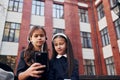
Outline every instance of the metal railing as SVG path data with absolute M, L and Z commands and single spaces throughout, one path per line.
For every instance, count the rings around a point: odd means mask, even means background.
M 113 76 L 114 75 L 107 76 L 109 75 L 105 76 L 87 76 L 89 75 L 83 76 L 84 75 L 80 76 L 80 80 L 120 80 L 120 75 L 118 76 L 119 75 L 115 76 L 117 75 Z

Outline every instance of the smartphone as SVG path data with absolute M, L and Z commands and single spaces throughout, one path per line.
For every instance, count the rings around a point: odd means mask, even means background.
M 46 52 L 42 52 L 36 51 L 35 54 L 34 58 L 36 58 L 33 60 L 36 60 L 34 61 L 43 65 L 46 65 L 46 67 L 41 69 L 37 69 L 39 70 L 43 70 L 45 71 L 41 74 L 39 74 L 43 76 L 39 79 L 42 80 L 46 80 L 47 73 L 48 69 L 48 53 Z
M 36 51 L 35 54 L 35 62 L 39 63 L 43 65 L 46 65 L 47 67 L 48 61 L 48 56 L 47 52 L 42 52 Z

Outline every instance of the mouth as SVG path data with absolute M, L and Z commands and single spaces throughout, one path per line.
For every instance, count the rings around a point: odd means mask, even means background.
M 42 44 L 44 42 L 42 41 L 37 41 L 38 44 Z
M 62 52 L 62 50 L 57 50 L 57 52 Z
M 36 42 L 44 42 L 40 40 L 38 41 Z

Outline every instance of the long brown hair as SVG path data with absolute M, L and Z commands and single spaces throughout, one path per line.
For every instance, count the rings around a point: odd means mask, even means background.
M 58 35 L 53 36 L 53 39 L 51 40 L 53 40 L 58 37 L 60 37 L 64 39 L 65 39 L 65 41 L 67 45 L 67 49 L 66 50 L 67 56 L 68 68 L 67 73 L 68 71 L 68 78 L 69 76 L 69 79 L 72 74 L 73 69 L 74 65 L 74 57 L 73 53 L 74 55 L 73 50 L 70 40 L 67 35 L 66 35 L 62 33 L 59 34 L 60 33 L 57 33 Z M 56 52 L 53 41 L 52 42 L 52 48 L 53 52 L 52 59 L 55 59 L 58 53 Z
M 24 57 L 25 61 L 28 66 L 32 65 L 34 62 L 34 56 L 33 58 L 34 54 L 34 48 L 33 50 L 34 47 L 32 43 L 30 41 L 30 37 L 32 37 L 32 36 L 34 32 L 34 31 L 39 29 L 43 30 L 43 31 L 45 35 L 46 38 L 46 32 L 43 27 L 39 26 L 33 26 L 31 30 L 29 31 L 28 40 L 29 43 L 27 47 L 24 52 Z M 45 42 L 43 47 L 43 51 L 49 52 L 48 51 L 47 44 L 45 40 Z

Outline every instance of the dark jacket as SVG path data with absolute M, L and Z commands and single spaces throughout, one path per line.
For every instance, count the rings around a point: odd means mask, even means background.
M 48 80 L 61 80 L 68 79 L 67 68 L 68 64 L 67 61 L 67 57 L 66 59 L 64 58 L 58 58 L 60 59 L 54 58 L 56 59 L 52 59 L 50 62 L 49 71 L 49 75 Z M 78 64 L 75 60 L 74 64 L 75 66 L 72 74 L 70 78 L 72 80 L 79 80 L 79 75 L 78 68 Z
M 18 65 L 16 75 L 18 78 L 19 73 L 23 72 L 29 68 L 29 67 L 26 63 L 24 59 L 24 52 L 25 51 L 21 52 L 21 54 Z M 25 80 L 47 80 L 45 79 L 40 79 L 42 78 L 37 79 L 33 77 L 29 77 Z M 47 76 L 46 77 L 47 79 Z

